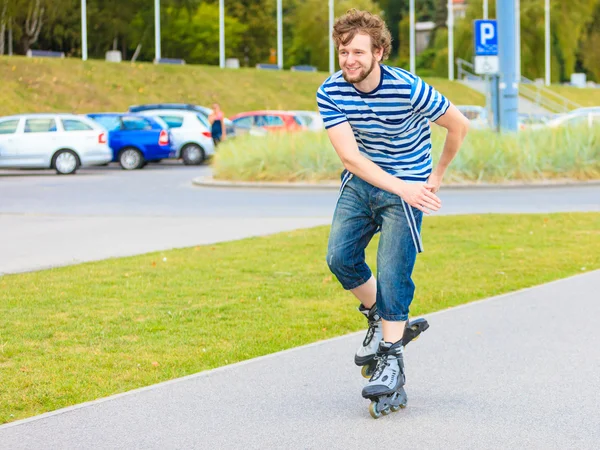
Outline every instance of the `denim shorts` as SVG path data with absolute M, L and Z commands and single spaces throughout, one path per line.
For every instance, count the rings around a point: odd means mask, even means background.
M 415 287 L 411 278 L 417 254 L 422 251 L 420 233 L 422 218 L 422 212 L 406 203 L 401 197 L 373 186 L 359 178 L 346 173 L 334 215 L 329 238 L 327 260 L 330 269 L 345 289 L 349 290 L 361 286 L 373 275 L 365 260 L 365 249 L 375 234 L 381 232 L 377 255 L 377 308 L 382 318 L 389 321 L 405 321 L 408 317 L 410 305 L 413 299 Z

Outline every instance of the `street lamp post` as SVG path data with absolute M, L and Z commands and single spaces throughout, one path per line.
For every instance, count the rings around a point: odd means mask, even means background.
M 161 37 L 160 22 L 160 0 L 155 0 L 155 62 L 158 63 L 161 58 L 161 40 L 160 35 Z
M 551 82 L 551 71 L 550 48 L 551 50 L 550 41 L 550 0 L 545 0 L 545 82 L 546 86 L 550 86 Z
M 330 74 L 333 74 L 335 70 L 334 59 L 334 46 L 332 34 L 333 34 L 334 16 L 334 0 L 329 0 L 329 70 Z
M 410 70 L 411 73 L 416 73 L 416 55 L 415 22 L 415 0 L 410 0 L 409 5 L 409 20 L 410 24 L 409 35 L 409 48 Z
M 521 80 L 521 36 L 520 13 L 520 0 L 515 0 L 515 40 L 516 44 L 515 53 L 516 79 L 518 84 Z
M 448 70 L 448 77 L 450 81 L 454 81 L 454 17 L 453 2 L 452 0 L 448 0 L 447 6 L 448 12 Z
M 87 9 L 86 0 L 81 0 L 81 24 L 82 30 L 81 34 L 82 46 L 82 60 L 86 61 L 88 58 L 87 35 Z
M 219 0 L 219 56 L 220 68 L 225 68 L 225 45 L 224 22 L 224 0 Z
M 282 29 L 282 0 L 277 0 L 277 55 L 278 67 L 280 70 L 283 69 L 283 52 Z

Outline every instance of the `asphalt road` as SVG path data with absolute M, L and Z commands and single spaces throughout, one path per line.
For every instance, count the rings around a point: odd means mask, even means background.
M 26 271 L 74 263 L 230 240 L 329 223 L 338 196 L 335 190 L 238 189 L 197 187 L 190 182 L 194 177 L 210 174 L 210 167 L 187 167 L 175 162 L 148 165 L 144 170 L 131 172 L 121 171 L 115 164 L 105 168 L 80 170 L 76 176 L 56 176 L 53 171 L 0 171 L 0 274 Z M 581 211 L 600 211 L 600 185 L 571 187 L 490 189 L 445 189 L 440 192 L 444 207 L 438 214 Z
M 330 217 L 338 194 L 335 190 L 243 189 L 198 187 L 191 184 L 193 177 L 211 174 L 210 167 L 187 167 L 175 162 L 150 165 L 141 171 L 126 172 L 113 165 L 107 168 L 80 170 L 76 176 L 57 177 L 53 171 L 0 171 L 0 213 L 105 216 L 148 216 L 220 218 L 257 217 Z M 439 193 L 444 204 L 440 214 L 583 211 L 600 211 L 600 184 L 585 186 L 483 189 L 461 189 L 445 188 Z

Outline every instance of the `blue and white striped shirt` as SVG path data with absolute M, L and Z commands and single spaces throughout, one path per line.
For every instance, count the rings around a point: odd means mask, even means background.
M 343 79 L 341 70 L 329 77 L 317 91 L 317 103 L 326 128 L 328 129 L 347 121 L 352 128 L 360 153 L 375 163 L 385 171 L 406 181 L 426 182 L 432 170 L 430 121 L 435 121 L 445 113 L 451 104 L 447 99 L 420 78 L 402 69 L 381 65 L 381 79 L 378 87 L 370 93 L 363 93 Z

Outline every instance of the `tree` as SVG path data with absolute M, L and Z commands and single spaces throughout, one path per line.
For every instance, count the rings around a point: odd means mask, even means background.
M 400 32 L 400 24 L 404 17 L 408 16 L 409 8 L 409 4 L 408 0 L 381 0 L 380 5 L 383 12 L 382 14 L 384 18 L 392 36 L 392 46 L 391 57 L 393 58 L 399 56 L 399 49 L 403 38 Z
M 578 59 L 581 67 L 587 73 L 588 77 L 600 83 L 600 1 L 598 1 L 595 7 L 593 18 L 588 27 L 587 33 L 583 36 Z
M 5 43 L 6 28 L 7 22 L 6 20 L 7 18 L 8 0 L 2 0 L 0 3 L 0 55 L 4 55 Z
M 164 29 L 163 48 L 166 56 L 184 58 L 188 62 L 199 64 L 219 64 L 219 13 L 218 6 L 211 4 L 202 4 L 190 15 L 186 10 L 182 11 L 175 8 L 169 8 L 165 14 L 169 19 Z M 246 31 L 246 26 L 239 23 L 237 19 L 225 16 L 225 33 L 226 53 L 231 54 L 240 44 Z
M 45 7 L 41 2 L 41 0 L 31 0 L 29 3 L 29 7 L 24 21 L 21 25 L 21 51 L 25 54 L 29 50 L 31 45 L 37 42 L 41 30 L 44 22 Z
M 328 3 L 321 0 L 303 0 L 297 7 L 291 25 L 295 31 L 288 57 L 289 64 L 307 64 L 315 66 L 320 70 L 327 71 L 329 67 L 329 38 Z M 335 16 L 337 17 L 343 14 L 348 10 L 352 8 L 369 11 L 375 13 L 379 13 L 377 5 L 371 0 L 337 0 L 335 4 Z

